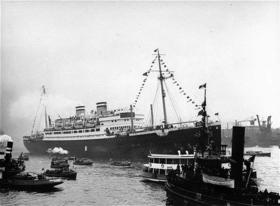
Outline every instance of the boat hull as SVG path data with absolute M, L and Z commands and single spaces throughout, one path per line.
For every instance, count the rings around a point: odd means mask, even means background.
M 40 180 L 26 180 L 10 179 L 12 180 L 8 180 L 8 185 L 10 188 L 14 188 L 20 190 L 48 190 L 54 188 L 54 187 L 63 183 L 64 182 L 58 179 L 54 180 L 46 180 L 48 179 Z
M 161 135 L 161 130 L 145 133 L 133 134 L 111 138 L 84 140 L 62 140 L 58 141 L 32 140 L 24 140 L 24 144 L 31 154 L 46 154 L 49 148 L 60 147 L 69 151 L 70 155 L 74 155 L 78 157 L 88 157 L 92 159 L 114 159 L 145 160 L 148 153 L 155 153 L 176 154 L 180 149 L 183 153 L 194 145 L 198 145 L 198 143 L 202 141 L 206 144 L 208 140 L 202 139 L 201 136 L 201 129 L 199 126 L 194 128 L 186 128 L 168 131 L 166 135 Z M 218 146 L 221 142 L 221 125 L 209 126 L 211 137 L 211 139 L 215 141 Z

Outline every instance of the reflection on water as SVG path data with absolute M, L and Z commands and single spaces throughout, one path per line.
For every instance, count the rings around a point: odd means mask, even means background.
M 167 199 L 165 190 L 163 185 L 141 182 L 141 163 L 135 163 L 132 168 L 125 168 L 113 166 L 105 162 L 96 162 L 91 166 L 76 166 L 74 167 L 78 174 L 75 181 L 65 180 L 64 184 L 58 186 L 55 190 L 47 192 L 6 191 L 1 189 L 0 194 L 0 205 L 29 205 L 56 205 L 99 205 L 97 206 L 107 205 L 173 205 Z M 260 186 L 261 189 L 267 188 L 270 191 L 280 192 L 280 151 L 278 147 L 270 148 L 247 148 L 253 150 L 271 151 L 271 158 L 267 157 L 256 157 L 255 162 L 255 168 L 257 169 Z M 50 161 L 49 157 L 39 157 L 31 156 L 29 161 L 26 162 L 26 167 L 28 171 L 40 172 L 42 168 L 49 169 Z

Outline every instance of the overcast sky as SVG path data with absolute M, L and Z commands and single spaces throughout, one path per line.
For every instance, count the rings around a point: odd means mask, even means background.
M 109 108 L 128 107 L 135 99 L 144 78 L 142 74 L 149 69 L 154 56 L 152 50 L 159 48 L 169 69 L 175 72 L 175 78 L 187 94 L 200 104 L 203 92 L 197 88 L 201 84 L 207 82 L 208 106 L 210 116 L 219 111 L 221 122 L 247 119 L 257 114 L 264 118 L 272 114 L 273 127 L 280 127 L 280 88 L 279 84 L 280 74 L 280 40 L 280 7 L 278 2 L 185 2 L 171 3 L 147 2 L 143 3 L 121 2 L 108 3 L 96 2 L 67 2 L 63 1 L 39 2 L 24 2 L 2 1 L 2 15 L 1 30 L 2 34 L 1 79 L 1 127 L 7 133 L 19 139 L 30 132 L 40 96 L 41 85 L 45 85 L 48 95 L 48 111 L 53 119 L 59 116 L 67 117 L 74 114 L 74 106 L 83 104 L 89 109 L 95 109 L 95 102 L 107 100 Z M 167 83 L 181 118 L 185 120 L 196 118 L 197 110 L 183 98 L 170 78 Z M 149 76 L 136 107 L 137 111 L 147 115 L 155 94 L 156 74 Z M 170 109 L 169 120 L 173 122 L 176 113 Z M 160 109 L 156 109 L 158 119 L 162 118 Z

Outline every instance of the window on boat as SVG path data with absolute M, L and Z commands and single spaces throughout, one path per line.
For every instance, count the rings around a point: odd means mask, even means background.
M 90 130 L 93 132 L 96 130 L 92 129 Z
M 77 133 L 77 131 L 74 131 L 74 133 Z
M 172 162 L 173 164 L 172 159 L 167 159 L 167 164 L 172 164 Z
M 89 132 L 91 130 L 85 130 L 85 132 Z
M 82 133 L 82 130 L 79 130 L 79 133 Z
M 165 170 L 164 169 L 160 169 L 159 175 L 160 174 L 161 174 L 165 175 Z
M 163 164 L 165 164 L 165 159 L 160 159 L 160 163 Z
M 63 134 L 71 134 L 71 131 L 64 131 Z
M 154 159 L 154 163 L 160 163 L 159 160 L 160 159 Z
M 175 161 L 174 159 L 174 164 L 179 164 L 180 162 L 177 158 Z
M 100 128 L 97 128 L 96 131 L 100 131 Z
M 54 134 L 61 134 L 61 132 L 54 132 Z

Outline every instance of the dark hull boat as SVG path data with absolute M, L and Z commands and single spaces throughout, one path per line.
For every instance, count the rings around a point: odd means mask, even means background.
M 69 151 L 71 155 L 74 155 L 84 157 L 88 157 L 92 159 L 119 159 L 144 160 L 149 152 L 155 153 L 176 154 L 179 148 L 180 150 L 185 151 L 189 149 L 187 145 L 196 145 L 200 138 L 201 127 L 196 127 L 192 128 L 185 128 L 181 129 L 165 130 L 165 135 L 161 135 L 162 130 L 136 133 L 126 136 L 93 140 L 83 140 L 78 141 L 76 140 L 46 141 L 42 140 L 38 141 L 31 140 L 23 142 L 25 146 L 31 153 L 38 154 L 46 154 L 47 148 L 61 147 Z M 213 138 L 218 141 L 218 138 L 221 133 L 221 125 L 214 125 L 209 127 L 212 132 Z
M 131 162 L 127 161 L 116 161 L 109 163 L 114 166 L 121 167 L 131 167 Z
M 55 169 L 51 170 L 45 170 L 47 171 L 42 174 L 49 177 L 57 177 L 70 180 L 76 180 L 77 174 L 78 173 L 73 170 L 69 169 Z
M 195 155 L 195 163 L 192 165 L 186 165 L 182 173 L 178 172 L 170 172 L 167 177 L 168 181 L 166 185 L 167 196 L 174 206 L 179 205 L 201 205 L 214 206 L 218 205 L 225 206 L 249 206 L 280 205 L 279 201 L 280 197 L 278 193 L 268 192 L 266 190 L 260 191 L 255 181 L 256 173 L 253 169 L 255 156 L 253 156 L 247 160 L 243 160 L 244 150 L 244 127 L 234 127 L 233 131 L 232 150 L 232 157 L 227 157 L 216 151 L 215 155 L 202 153 Z M 223 168 L 224 163 L 232 165 L 230 168 Z
M 133 104 L 127 109 L 107 110 L 107 102 L 98 102 L 96 105 L 96 111 L 90 114 L 86 114 L 84 106 L 77 106 L 75 115 L 68 118 L 60 118 L 52 122 L 50 117 L 46 115 L 46 106 L 45 109 L 45 128 L 42 132 L 34 133 L 32 128 L 31 136 L 27 136 L 23 137 L 23 141 L 26 148 L 33 154 L 45 154 L 50 148 L 59 147 L 69 151 L 70 155 L 74 155 L 78 157 L 88 157 L 93 159 L 141 160 L 145 160 L 147 154 L 152 153 L 157 153 L 176 154 L 178 150 L 187 151 L 200 141 L 204 141 L 201 137 L 201 127 L 200 122 L 195 121 L 171 123 L 167 121 L 167 113 L 165 101 L 166 95 L 169 91 L 165 80 L 170 79 L 176 85 L 180 93 L 188 104 L 192 104 L 195 110 L 201 110 L 202 105 L 196 104 L 194 100 L 190 98 L 175 79 L 173 72 L 169 71 L 162 58 L 157 48 L 156 55 L 149 70 L 143 74 L 144 77 L 142 85 Z M 153 117 L 153 105 L 151 105 L 151 124 L 144 128 L 144 118 L 142 114 L 135 113 L 134 109 L 149 74 L 155 71 L 159 72 L 158 79 L 160 82 L 161 97 L 163 109 L 163 121 L 155 125 Z M 218 123 L 209 123 L 209 127 L 213 141 L 220 141 L 221 127 Z M 158 70 L 152 70 L 153 66 L 158 67 Z M 41 95 L 45 95 L 45 87 Z M 202 88 L 206 87 L 206 83 Z
M 43 177 L 38 179 L 38 178 L 31 179 L 25 178 L 23 178 L 19 179 L 14 177 L 14 178 L 8 180 L 8 187 L 13 189 L 22 190 L 49 190 L 58 185 L 63 183 L 64 182 L 60 179 L 48 179 Z
M 93 162 L 91 159 L 83 158 L 77 158 L 79 159 L 75 159 L 73 163 L 75 165 L 83 165 L 90 166 L 94 163 Z
M 12 153 L 13 141 L 9 136 L 5 135 L 0 135 L 0 188 L 14 189 L 19 190 L 31 190 L 35 191 L 40 190 L 47 190 L 51 189 L 56 186 L 64 182 L 59 179 L 49 179 L 44 176 L 45 175 L 33 173 L 28 173 L 24 172 L 25 168 L 24 159 L 21 154 L 18 159 L 12 159 Z

